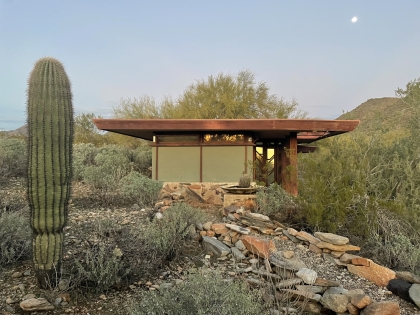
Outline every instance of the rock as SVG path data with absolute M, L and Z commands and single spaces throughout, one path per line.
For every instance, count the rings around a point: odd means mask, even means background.
M 20 303 L 20 307 L 25 311 L 31 311 L 29 312 L 38 311 L 47 311 L 54 310 L 54 306 L 48 302 L 45 298 L 41 298 L 35 299 L 37 298 L 33 298 L 25 300 L 24 300 Z
M 212 229 L 213 222 L 209 221 L 210 222 L 206 222 L 204 225 L 203 223 L 203 229 L 207 231 Z
M 236 221 L 237 219 L 233 214 L 229 213 L 226 218 L 231 221 Z
M 155 215 L 155 218 L 159 220 L 163 218 L 163 214 L 159 212 L 158 211 Z
M 340 258 L 344 253 L 345 252 L 335 251 L 331 251 L 330 255 L 331 254 L 334 258 Z
M 349 272 L 359 276 L 365 278 L 370 281 L 373 282 L 379 286 L 383 287 L 387 286 L 390 280 L 395 278 L 396 276 L 394 271 L 388 268 L 379 265 L 371 261 L 369 268 L 368 266 L 356 266 L 349 264 L 347 267 Z
M 211 230 L 213 230 L 216 234 L 221 235 L 227 234 L 229 231 L 230 230 L 226 227 L 226 223 L 216 223 L 211 225 Z
M 339 251 L 343 252 L 348 251 L 359 251 L 360 249 L 360 247 L 348 244 L 344 245 L 336 245 L 322 241 L 316 244 L 319 248 L 325 249 L 323 248 L 325 248 L 329 249 L 333 251 Z
M 348 303 L 347 308 L 347 309 L 350 314 L 351 315 L 359 315 L 360 313 L 360 309 L 353 305 L 354 304 Z
M 292 228 L 288 228 L 286 231 L 289 232 L 287 233 L 293 236 L 296 236 L 298 233 L 298 231 Z
M 348 292 L 342 293 L 347 296 L 351 299 L 353 297 L 357 295 L 365 295 L 364 291 L 361 289 L 355 289 L 351 290 L 346 291 Z
M 11 278 L 18 278 L 22 277 L 22 273 L 20 272 L 14 272 L 11 276 Z
M 276 251 L 276 249 L 275 245 L 273 241 L 269 241 L 258 239 L 254 237 L 246 235 L 242 235 L 240 238 L 247 249 L 248 250 L 254 254 L 255 254 L 262 258 L 268 258 L 270 254 L 271 253 Z
M 68 290 L 70 284 L 70 280 L 69 279 L 61 278 L 59 282 L 58 287 L 61 290 L 59 291 L 64 291 Z
M 407 281 L 400 279 L 391 279 L 386 287 L 387 289 L 393 293 L 393 294 L 398 296 L 409 302 L 413 302 L 409 295 L 409 291 L 412 284 Z
M 195 225 L 196 229 L 200 231 L 204 230 L 203 229 L 203 224 L 199 222 L 198 221 Z
M 224 210 L 223 211 L 225 215 L 228 215 L 230 213 L 236 213 L 241 207 L 233 205 L 225 207 L 224 206 Z
M 355 258 L 359 258 L 360 256 L 350 254 L 346 253 L 345 253 L 340 257 L 340 261 L 344 263 L 348 264 L 352 263 L 352 259 Z
M 232 247 L 231 250 L 232 255 L 235 259 L 236 260 L 244 260 L 246 258 L 238 248 L 234 247 Z
M 300 306 L 305 312 L 309 312 L 311 314 L 321 314 L 323 310 L 323 308 L 321 304 L 316 302 L 298 301 L 295 302 L 295 304 Z
M 206 236 L 210 237 L 214 237 L 215 236 L 215 232 L 211 230 L 207 230 L 209 231 L 206 231 Z
M 351 262 L 353 265 L 360 266 L 365 266 L 369 267 L 373 262 L 372 260 L 366 258 L 360 257 L 355 257 L 357 258 L 353 258 Z
M 374 302 L 369 305 L 363 310 L 362 310 L 360 314 L 363 315 L 400 315 L 400 308 L 398 302 L 394 301 L 384 301 L 382 302 Z
M 411 299 L 416 305 L 416 306 L 420 308 L 420 284 L 412 284 L 409 290 L 409 296 Z
M 373 302 L 371 298 L 367 295 L 359 294 L 361 295 L 356 295 L 352 297 L 350 301 L 352 305 L 356 306 L 357 308 L 362 309 L 369 305 Z
M 347 292 L 348 294 L 348 290 L 342 287 L 329 287 L 324 293 L 324 295 L 333 294 L 338 294 L 345 295 L 349 298 L 346 294 Z
M 315 285 L 326 287 L 337 287 L 341 284 L 335 281 L 330 280 L 321 278 L 317 278 L 314 284 Z
M 294 271 L 297 271 L 302 268 L 307 268 L 307 267 L 299 258 L 295 256 L 292 258 L 288 259 L 284 257 L 281 253 L 275 252 L 270 254 L 269 259 L 270 263 L 271 263 L 277 267 L 283 268 Z
M 241 251 L 245 250 L 246 248 L 242 241 L 241 240 L 237 240 L 239 241 L 235 242 L 235 247 L 237 248 Z
M 295 285 L 295 288 L 300 291 L 309 291 L 318 294 L 322 294 L 325 290 L 325 288 L 321 286 L 309 285 Z
M 262 214 L 255 213 L 249 212 L 250 213 L 246 213 L 245 216 L 251 218 L 263 221 L 269 222 L 270 220 L 270 218 L 269 217 Z
M 287 259 L 290 259 L 294 257 L 294 252 L 292 251 L 286 251 L 282 252 L 283 257 Z
M 285 229 L 282 231 L 285 236 L 293 242 L 296 243 L 300 243 L 300 240 L 298 239 L 294 236 L 289 233 L 288 230 L 292 228 L 290 228 L 287 230 Z M 297 232 L 296 229 L 295 231 Z
M 309 250 L 310 250 L 316 254 L 322 254 L 323 252 L 323 250 L 316 246 L 317 245 L 311 244 L 309 246 Z
M 320 302 L 323 306 L 337 313 L 343 313 L 347 311 L 347 304 L 349 303 L 349 299 L 347 296 L 340 294 L 325 294 L 325 292 L 320 301 Z
M 321 295 L 308 291 L 301 291 L 289 289 L 280 289 L 280 292 L 277 292 L 276 296 L 277 295 L 280 301 L 285 299 L 283 298 L 287 297 L 290 298 L 290 296 L 302 300 L 307 300 L 311 302 L 318 302 L 322 299 Z
M 202 244 L 204 249 L 213 253 L 217 256 L 215 257 L 221 257 L 226 256 L 231 252 L 230 248 L 221 242 L 213 238 L 207 236 L 203 236 L 202 239 Z
M 226 224 L 226 227 L 229 229 L 240 233 L 246 235 L 250 233 L 250 230 L 239 226 L 238 225 L 230 224 Z
M 335 259 L 331 254 L 327 253 L 324 252 L 322 255 L 325 261 L 329 261 L 330 263 L 335 264 Z
M 420 276 L 419 276 L 407 271 L 396 271 L 396 274 L 397 278 L 402 279 L 411 283 L 415 283 L 420 284 Z
M 294 236 L 299 239 L 304 241 L 308 241 L 310 243 L 315 245 L 320 242 L 320 240 L 312 235 L 306 232 L 302 231 L 299 232 L 294 235 Z
M 302 279 L 305 283 L 310 285 L 314 284 L 317 278 L 317 274 L 314 270 L 306 268 L 300 268 L 296 274 L 296 276 L 297 276 Z
M 316 232 L 315 231 L 314 236 L 322 241 L 330 243 L 336 245 L 343 245 L 348 244 L 349 240 L 347 237 L 340 236 L 332 233 L 328 233 Z

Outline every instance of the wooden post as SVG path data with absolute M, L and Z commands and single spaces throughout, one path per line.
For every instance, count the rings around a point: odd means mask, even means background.
M 297 159 L 297 133 L 291 133 L 284 141 L 282 145 L 282 150 L 280 150 L 281 170 L 281 183 L 283 188 L 292 195 L 297 196 L 298 192 Z

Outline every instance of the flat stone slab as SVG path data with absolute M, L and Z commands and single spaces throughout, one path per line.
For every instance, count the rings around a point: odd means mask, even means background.
M 307 267 L 299 258 L 295 256 L 289 259 L 284 257 L 281 252 L 275 252 L 270 254 L 269 259 L 270 263 L 278 267 L 283 268 L 294 271 L 297 271 L 302 268 L 307 268 Z
M 238 232 L 242 234 L 246 235 L 250 233 L 250 230 L 237 225 L 231 224 L 225 224 L 225 226 L 231 230 Z
M 31 311 L 29 312 L 38 311 L 47 311 L 54 310 L 54 306 L 48 302 L 49 301 L 44 298 L 29 298 L 31 299 L 24 300 L 20 303 L 20 307 L 25 311 Z
M 204 249 L 209 251 L 213 253 L 218 257 L 222 257 L 226 256 L 231 252 L 230 248 L 223 243 L 218 240 L 211 237 L 206 236 L 202 236 L 202 244 Z
M 322 241 L 330 243 L 336 245 L 344 245 L 348 244 L 349 240 L 347 237 L 345 237 L 331 233 L 316 232 L 315 231 L 314 236 Z
M 339 251 L 343 252 L 348 251 L 359 251 L 360 249 L 360 247 L 348 244 L 344 245 L 336 245 L 326 242 L 322 241 L 318 243 L 317 242 L 316 246 L 323 249 L 326 248 L 335 251 Z
M 348 271 L 354 274 L 362 277 L 374 283 L 379 286 L 386 287 L 391 279 L 395 279 L 396 277 L 395 271 L 377 264 L 372 261 L 369 266 L 357 266 L 349 264 L 347 267 Z

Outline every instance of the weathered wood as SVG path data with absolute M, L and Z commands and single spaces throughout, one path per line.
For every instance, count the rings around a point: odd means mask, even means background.
M 284 140 L 283 148 L 280 152 L 281 166 L 281 180 L 282 186 L 286 191 L 297 197 L 298 191 L 297 153 L 297 133 L 292 133 L 289 137 Z

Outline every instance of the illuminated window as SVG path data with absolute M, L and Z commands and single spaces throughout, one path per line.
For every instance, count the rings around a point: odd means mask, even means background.
M 157 142 L 160 143 L 199 143 L 199 136 L 197 135 L 160 135 L 155 137 L 157 137 Z
M 242 134 L 205 134 L 203 138 L 204 142 L 216 143 L 219 142 L 238 143 L 244 143 L 244 135 Z

